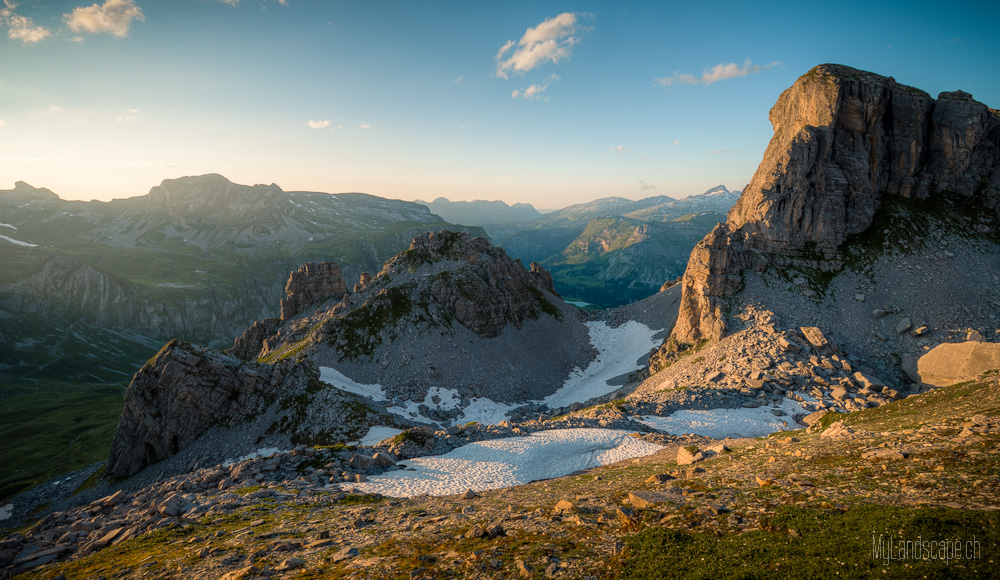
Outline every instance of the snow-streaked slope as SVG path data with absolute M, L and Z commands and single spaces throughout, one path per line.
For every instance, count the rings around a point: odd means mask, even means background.
M 599 353 L 585 370 L 575 369 L 556 392 L 540 401 L 525 401 L 521 404 L 545 404 L 554 409 L 608 394 L 616 390 L 621 384 L 610 384 L 612 379 L 636 371 L 642 367 L 640 360 L 660 343 L 654 337 L 659 331 L 633 320 L 613 329 L 602 321 L 587 322 L 591 343 Z M 508 418 L 511 411 L 521 405 L 502 403 L 483 397 L 471 399 L 453 425 L 475 421 L 486 424 L 495 424 Z M 320 379 L 338 388 L 382 402 L 387 400 L 384 388 L 378 384 L 361 384 L 330 367 L 320 366 Z M 457 390 L 444 387 L 431 387 L 423 403 L 433 409 L 452 410 L 461 405 L 462 397 Z M 388 407 L 388 411 L 412 420 L 434 423 L 419 413 L 419 404 L 413 401 L 406 401 L 400 405 Z M 431 402 L 436 396 L 441 402 Z
M 631 437 L 627 431 L 604 429 L 568 429 L 538 432 L 526 437 L 519 437 L 471 443 L 440 456 L 416 458 L 402 463 L 414 471 L 394 471 L 370 478 L 368 482 L 348 485 L 366 493 L 377 493 L 394 497 L 411 497 L 424 494 L 435 496 L 456 494 L 469 490 L 478 491 L 516 486 L 534 481 L 559 477 L 581 470 L 655 453 L 661 446 Z

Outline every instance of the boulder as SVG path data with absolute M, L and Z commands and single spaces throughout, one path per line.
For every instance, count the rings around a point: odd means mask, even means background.
M 974 341 L 968 341 L 960 343 L 942 343 L 917 360 L 917 371 L 922 384 L 932 386 L 947 386 L 976 379 L 983 372 L 1000 368 L 1000 343 L 994 343 Z

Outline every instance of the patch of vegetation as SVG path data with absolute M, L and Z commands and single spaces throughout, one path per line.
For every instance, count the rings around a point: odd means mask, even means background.
M 335 320 L 336 328 L 331 346 L 338 348 L 340 356 L 346 359 L 355 360 L 363 356 L 371 356 L 376 348 L 382 343 L 384 331 L 392 327 L 399 321 L 413 312 L 413 302 L 410 295 L 412 286 L 384 288 L 363 305 Z
M 401 444 L 409 441 L 422 446 L 429 440 L 433 439 L 433 435 L 427 433 L 421 430 L 407 429 L 390 439 L 391 444 Z
M 33 387 L 28 392 L 4 399 L 0 409 L 0 440 L 6 443 L 0 447 L 0 501 L 54 477 L 107 459 L 111 444 L 123 406 L 124 385 L 70 385 L 59 383 L 47 383 Z
M 677 578 L 730 579 L 771 578 L 777 579 L 822 578 L 979 578 L 996 576 L 1000 571 L 1000 561 L 996 556 L 1000 543 L 1000 515 L 995 512 L 964 511 L 942 508 L 913 508 L 868 505 L 851 508 L 845 512 L 789 506 L 782 507 L 772 516 L 764 519 L 761 530 L 717 536 L 709 533 L 687 532 L 656 527 L 639 532 L 628 539 L 626 555 L 621 563 L 620 579 L 664 578 L 664 571 Z M 916 558 L 887 560 L 890 537 L 897 555 L 901 542 L 960 542 L 961 557 L 948 561 Z

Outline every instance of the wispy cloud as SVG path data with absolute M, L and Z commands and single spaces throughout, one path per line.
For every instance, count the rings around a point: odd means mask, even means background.
M 133 108 L 129 108 L 125 114 L 121 115 L 116 118 L 117 122 L 121 123 L 124 122 L 130 122 L 134 121 L 139 120 L 138 109 Z
M 579 25 L 579 14 L 567 12 L 546 20 L 534 27 L 528 28 L 519 41 L 508 40 L 498 51 L 495 56 L 497 66 L 495 75 L 506 80 L 511 72 L 522 73 L 529 71 L 546 62 L 556 64 L 570 57 L 573 47 L 580 41 L 576 34 L 584 28 Z
M 656 189 L 656 185 L 646 183 L 643 179 L 638 182 L 639 189 L 643 191 L 655 190 Z
M 722 80 L 746 76 L 758 73 L 781 64 L 778 60 L 766 65 L 752 64 L 748 58 L 741 66 L 735 63 L 721 63 L 710 69 L 705 69 L 700 76 L 677 73 L 673 76 L 653 79 L 655 84 L 663 86 L 672 86 L 678 84 L 698 84 L 709 85 Z
M 364 129 L 371 129 L 372 127 L 372 125 L 371 124 L 367 122 L 364 122 L 359 125 L 359 128 Z
M 609 148 L 609 151 L 624 152 L 630 151 L 631 149 L 630 147 L 626 147 L 622 145 L 617 145 L 619 146 L 613 146 Z
M 127 36 L 133 20 L 144 21 L 143 12 L 135 5 L 134 0 L 105 0 L 103 5 L 96 4 L 86 7 L 75 8 L 72 12 L 63 15 L 69 28 L 75 32 L 85 32 L 93 34 L 108 33 L 121 38 Z
M 464 75 L 461 75 L 459 76 L 453 80 L 454 84 L 461 84 L 464 78 Z
M 19 40 L 25 44 L 31 44 L 39 42 L 50 36 L 51 32 L 46 27 L 35 25 L 30 18 L 18 15 L 13 11 L 17 8 L 17 4 L 12 0 L 4 0 L 4 8 L 0 9 L 0 25 L 5 25 L 9 28 L 7 33 L 9 38 L 15 40 Z
M 706 152 L 706 155 L 720 155 L 729 153 L 733 151 L 733 149 L 716 149 L 718 150 L 714 150 Z
M 535 100 L 540 99 L 547 100 L 548 98 L 541 95 L 554 82 L 561 79 L 556 75 L 551 75 L 540 83 L 530 85 L 529 87 L 519 90 L 514 90 L 511 95 L 511 99 L 516 99 Z
M 320 121 L 309 120 L 307 124 L 309 128 L 314 129 L 321 129 L 329 127 L 332 123 L 328 120 L 324 120 Z
M 672 148 L 681 144 L 681 142 L 678 138 L 677 140 L 675 140 L 667 146 L 668 149 Z

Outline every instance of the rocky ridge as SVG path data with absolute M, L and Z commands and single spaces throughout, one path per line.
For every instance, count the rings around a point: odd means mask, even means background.
M 514 402 L 542 398 L 561 385 L 574 367 L 584 368 L 594 353 L 581 313 L 556 296 L 551 275 L 535 263 L 528 269 L 483 238 L 474 238 L 466 233 L 442 231 L 415 237 L 409 249 L 387 261 L 379 273 L 358 291 L 333 304 L 291 320 L 265 341 L 260 358 L 274 359 L 294 354 L 335 369 L 360 383 L 380 385 L 388 398 L 398 404 L 410 400 L 421 403 L 430 387 L 456 389 L 461 397 L 488 397 L 496 401 Z

